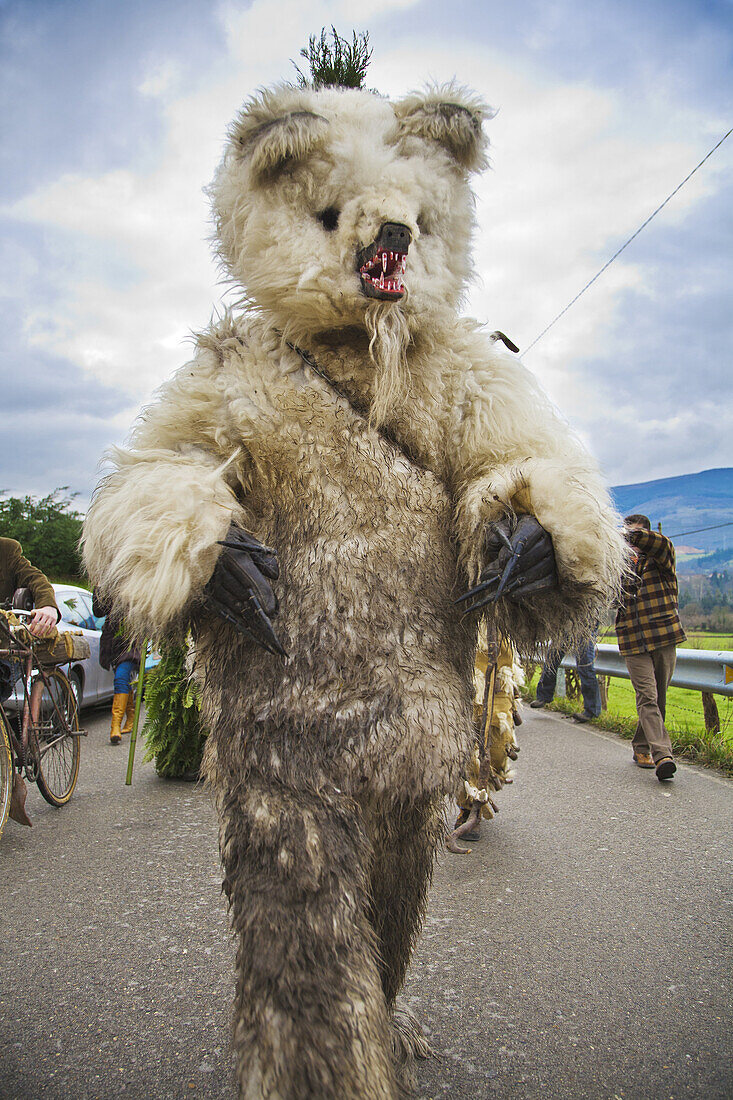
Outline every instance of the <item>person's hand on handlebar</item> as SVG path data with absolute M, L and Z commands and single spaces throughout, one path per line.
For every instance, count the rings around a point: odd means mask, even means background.
M 57 609 L 51 605 L 34 609 L 33 615 L 28 625 L 29 632 L 36 637 L 42 638 L 50 634 L 56 625 L 58 618 Z

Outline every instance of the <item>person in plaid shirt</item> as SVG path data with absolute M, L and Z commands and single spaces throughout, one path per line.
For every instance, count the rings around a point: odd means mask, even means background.
M 651 530 L 650 520 L 644 515 L 630 515 L 624 518 L 625 532 L 634 560 L 632 573 L 626 582 L 623 603 L 617 612 L 616 627 L 619 649 L 625 660 L 636 696 L 638 723 L 632 742 L 634 762 L 641 768 L 655 768 L 659 780 L 670 780 L 676 771 L 670 737 L 664 723 L 667 689 L 676 665 L 676 646 L 686 639 L 678 614 L 678 586 L 675 568 L 675 550 L 669 538 Z

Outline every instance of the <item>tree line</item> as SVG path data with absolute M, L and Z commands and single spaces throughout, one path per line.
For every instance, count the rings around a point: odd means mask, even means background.
M 0 535 L 12 538 L 21 543 L 24 555 L 53 581 L 65 581 L 77 583 L 85 580 L 84 569 L 78 548 L 84 516 L 73 507 L 73 499 L 77 494 L 67 495 L 69 486 L 62 486 L 43 498 L 28 496 L 17 498 L 0 492 Z

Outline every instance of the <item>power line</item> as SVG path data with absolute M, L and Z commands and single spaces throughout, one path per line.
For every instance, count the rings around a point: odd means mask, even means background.
M 707 531 L 714 530 L 733 525 L 733 521 L 728 521 L 721 524 L 712 526 L 683 532 L 667 536 L 670 538 L 678 538 L 687 535 Z
M 555 318 L 551 321 L 525 350 L 522 355 L 526 355 L 555 324 L 578 300 L 601 275 L 667 204 L 730 135 L 733 131 L 733 126 L 667 197 L 612 256 Z

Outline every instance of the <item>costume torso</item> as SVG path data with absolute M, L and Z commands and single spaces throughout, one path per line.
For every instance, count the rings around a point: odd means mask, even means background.
M 246 738 L 246 765 L 297 777 L 299 759 L 319 762 L 322 778 L 357 796 L 378 795 L 389 789 L 452 790 L 472 736 L 472 676 L 477 628 L 453 604 L 466 578 L 459 576 L 453 530 L 453 503 L 445 486 L 432 472 L 418 467 L 305 365 L 269 394 L 269 430 L 241 436 L 248 457 L 238 471 L 253 535 L 278 552 L 281 574 L 274 586 L 281 608 L 273 624 L 290 657 L 285 663 L 245 640 L 234 639 L 218 625 L 207 631 L 200 647 L 208 669 L 226 668 L 209 720 L 229 738 Z

